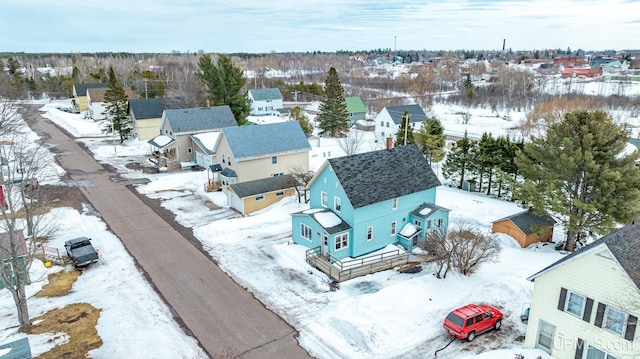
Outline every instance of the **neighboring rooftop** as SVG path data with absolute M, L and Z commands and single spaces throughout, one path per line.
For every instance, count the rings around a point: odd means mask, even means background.
M 164 111 L 163 118 L 167 119 L 174 134 L 177 133 L 190 133 L 203 132 L 231 127 L 237 127 L 237 122 L 229 106 L 224 104 L 223 106 L 217 106 L 181 109 L 169 109 Z
M 536 232 L 537 227 L 549 227 L 555 225 L 555 220 L 547 215 L 539 215 L 527 210 L 526 210 L 507 217 L 494 221 L 494 223 L 500 221 L 508 219 L 526 235 Z
M 637 220 L 619 229 L 612 232 L 584 247 L 566 256 L 528 278 L 532 281 L 536 277 L 580 255 L 603 245 L 607 247 L 611 253 L 636 286 L 636 289 L 640 290 L 640 261 L 637 259 L 640 258 L 640 220 Z
M 286 153 L 294 153 L 311 150 L 309 143 L 297 120 L 284 122 L 261 125 L 223 128 L 222 131 L 237 162 L 238 161 L 270 155 L 274 155 Z
M 284 98 L 278 88 L 263 88 L 261 89 L 250 89 L 249 92 L 252 98 L 257 101 L 264 100 L 280 100 Z
M 73 85 L 75 89 L 77 96 L 86 96 L 87 93 L 87 89 L 92 88 L 106 88 L 108 87 L 108 83 L 92 83 L 88 84 L 75 84 Z
M 360 97 L 345 97 L 346 106 L 349 113 L 366 113 L 367 109 L 364 103 L 361 99 Z
M 410 122 L 414 123 L 419 122 L 423 122 L 427 118 L 424 112 L 421 107 L 417 104 L 410 104 L 412 105 L 390 106 L 385 107 L 390 116 L 397 125 L 401 123 L 404 112 L 406 110 L 409 112 Z
M 294 187 L 295 183 L 292 175 L 288 174 L 281 176 L 275 176 L 239 183 L 229 185 L 239 198 L 244 198 L 252 196 L 286 189 Z
M 139 120 L 155 118 L 161 118 L 164 110 L 171 109 L 178 109 L 187 107 L 186 102 L 182 97 L 165 97 L 161 98 L 129 99 L 129 109 L 134 115 L 136 120 Z

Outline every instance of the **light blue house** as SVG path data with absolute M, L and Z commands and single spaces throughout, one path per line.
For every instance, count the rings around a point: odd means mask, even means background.
M 295 243 L 311 248 L 318 248 L 321 255 L 340 260 L 349 257 L 355 258 L 383 248 L 390 244 L 399 244 L 409 251 L 429 233 L 434 231 L 447 232 L 449 210 L 435 205 L 436 188 L 440 183 L 430 166 L 416 145 L 410 145 L 327 160 L 307 187 L 310 194 L 310 209 L 292 214 L 292 236 Z

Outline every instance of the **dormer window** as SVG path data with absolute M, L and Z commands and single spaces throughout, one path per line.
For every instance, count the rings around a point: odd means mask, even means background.
M 392 210 L 396 210 L 398 208 L 399 198 L 397 197 L 392 199 Z

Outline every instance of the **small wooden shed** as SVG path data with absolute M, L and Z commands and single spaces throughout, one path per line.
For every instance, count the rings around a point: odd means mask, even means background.
M 514 238 L 519 243 L 521 247 L 525 248 L 534 243 L 539 242 L 544 242 L 548 241 L 552 238 L 555 222 L 549 215 L 537 215 L 527 210 L 492 222 L 492 233 L 504 233 Z

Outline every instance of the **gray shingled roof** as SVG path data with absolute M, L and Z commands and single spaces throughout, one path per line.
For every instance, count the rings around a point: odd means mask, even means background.
M 135 119 L 140 120 L 154 118 L 161 118 L 164 110 L 169 109 L 178 109 L 187 107 L 187 105 L 183 98 L 179 97 L 172 97 L 168 98 L 133 99 L 129 100 L 129 110 L 133 112 Z
M 528 278 L 531 280 L 543 273 L 585 252 L 598 247 L 603 244 L 606 245 L 616 259 L 635 284 L 638 289 L 640 289 L 640 220 L 637 220 L 615 231 L 572 253 L 555 262 L 537 273 Z
M 390 106 L 385 107 L 387 111 L 393 120 L 395 124 L 399 125 L 401 123 L 403 114 L 405 110 L 408 110 L 410 115 L 410 123 L 423 122 L 427 118 L 424 112 L 421 107 L 417 104 L 410 104 L 412 105 Z
M 94 83 L 90 84 L 75 84 L 73 85 L 76 91 L 77 96 L 86 96 L 87 90 L 87 89 L 92 88 L 106 88 L 108 87 L 108 83 Z
M 239 198 L 243 198 L 290 188 L 295 186 L 292 175 L 289 174 L 281 176 L 274 176 L 230 185 L 233 191 L 237 194 Z
M 396 147 L 390 150 L 381 150 L 332 159 L 328 160 L 352 205 L 357 208 L 439 186 L 441 183 L 416 145 L 412 145 Z
M 449 212 L 450 210 L 446 208 L 436 205 L 432 203 L 423 203 L 418 207 L 410 213 L 412 215 L 416 217 L 425 219 L 428 218 L 438 211 L 440 210 Z M 428 212 L 430 213 L 424 214 L 419 213 L 426 208 L 428 208 L 432 211 Z
M 222 106 L 216 106 L 196 108 L 178 109 L 170 109 L 163 111 L 166 117 L 174 134 L 179 133 L 193 133 L 210 131 L 228 127 L 238 127 L 235 118 L 229 106 L 224 105 Z
M 327 234 L 332 235 L 350 230 L 353 228 L 347 223 L 339 216 L 329 209 L 324 208 L 319 210 L 306 210 L 299 212 L 291 214 L 294 215 L 301 215 L 308 216 L 318 223 L 327 233 Z M 331 227 L 325 227 L 322 225 L 322 221 L 319 221 L 314 217 L 318 214 L 327 212 L 332 212 L 337 217 L 341 219 L 340 223 L 338 225 Z
M 222 132 L 227 141 L 234 156 L 237 161 L 270 155 L 274 155 L 286 153 L 294 153 L 311 150 L 311 147 L 305 135 L 297 121 L 286 121 L 288 122 L 259 125 L 223 128 Z
M 226 168 L 220 172 L 220 175 L 226 177 L 237 177 L 237 175 L 235 171 L 230 168 L 226 167 L 228 168 Z
M 640 149 L 640 139 L 634 138 L 630 138 L 629 142 L 637 148 Z
M 253 99 L 257 101 L 262 100 L 276 100 L 283 99 L 283 96 L 278 88 L 265 88 L 261 89 L 250 89 L 249 91 Z
M 494 223 L 503 220 L 508 219 L 516 225 L 523 233 L 527 235 L 536 232 L 536 227 L 545 226 L 545 227 L 552 226 L 556 223 L 554 219 L 547 215 L 541 215 L 535 214 L 527 210 L 526 210 L 510 216 L 494 221 Z

